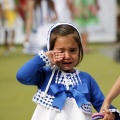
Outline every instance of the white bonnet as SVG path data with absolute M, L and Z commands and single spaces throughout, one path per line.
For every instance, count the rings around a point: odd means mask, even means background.
M 59 25 L 69 25 L 75 28 L 78 32 L 79 33 L 78 29 L 75 26 L 69 23 L 64 23 L 64 22 L 61 22 L 54 25 L 49 29 L 49 31 L 48 31 L 48 35 L 47 35 L 47 49 L 49 51 L 49 48 L 50 48 L 50 35 L 51 35 L 51 32 L 53 29 L 56 28 L 57 26 L 59 26 Z M 81 38 L 81 36 L 80 37 Z M 79 35 L 80 35 L 80 34 Z

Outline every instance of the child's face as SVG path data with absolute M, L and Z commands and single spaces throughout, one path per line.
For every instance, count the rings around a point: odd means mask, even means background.
M 57 51 L 61 51 L 59 52 L 64 53 L 64 55 L 63 59 L 59 62 L 57 62 L 57 66 L 64 71 L 69 72 L 71 72 L 75 69 L 73 69 L 76 65 L 78 63 L 79 49 L 77 42 L 75 41 L 73 37 L 70 36 L 72 35 L 67 35 L 69 36 L 65 36 L 59 37 L 57 38 L 54 46 L 54 50 Z

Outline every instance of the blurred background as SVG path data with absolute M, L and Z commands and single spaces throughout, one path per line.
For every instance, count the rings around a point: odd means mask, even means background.
M 32 101 L 32 97 L 37 89 L 35 86 L 26 86 L 19 83 L 16 79 L 16 75 L 17 71 L 21 66 L 35 55 L 36 55 L 39 50 L 43 50 L 46 51 L 47 34 L 50 27 L 54 24 L 58 22 L 66 22 L 74 24 L 78 29 L 81 35 L 84 52 L 84 56 L 83 61 L 76 67 L 80 70 L 85 71 L 91 74 L 98 83 L 105 96 L 106 96 L 112 86 L 117 79 L 120 74 L 120 0 L 58 0 L 0 0 L 0 120 L 30 120 L 31 117 L 36 106 Z M 120 99 L 120 95 L 111 103 L 115 106 L 120 110 L 120 105 L 119 103 Z M 94 113 L 96 111 L 93 109 Z

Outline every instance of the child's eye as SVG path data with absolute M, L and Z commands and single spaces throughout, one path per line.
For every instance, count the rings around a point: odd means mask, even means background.
M 76 52 L 78 50 L 75 49 L 71 49 L 70 52 Z

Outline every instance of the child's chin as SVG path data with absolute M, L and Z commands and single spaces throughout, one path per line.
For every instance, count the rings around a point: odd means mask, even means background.
M 73 72 L 73 69 L 70 69 L 66 68 L 64 69 L 63 70 L 63 71 L 68 72 Z

